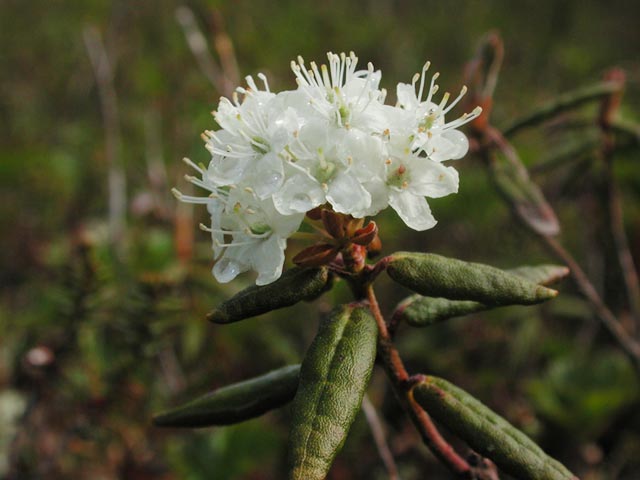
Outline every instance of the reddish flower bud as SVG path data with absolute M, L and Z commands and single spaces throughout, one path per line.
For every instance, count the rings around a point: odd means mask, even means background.
M 321 214 L 322 221 L 325 228 L 330 235 L 334 238 L 344 238 L 345 234 L 345 222 L 347 218 L 344 214 L 337 213 L 332 210 L 322 209 Z
M 311 246 L 301 251 L 293 258 L 293 262 L 299 266 L 308 267 L 316 267 L 326 265 L 336 258 L 339 252 L 335 246 L 323 243 Z
M 378 228 L 375 222 L 371 221 L 366 226 L 355 231 L 353 237 L 351 237 L 351 241 L 359 245 L 366 246 L 374 240 L 378 233 Z

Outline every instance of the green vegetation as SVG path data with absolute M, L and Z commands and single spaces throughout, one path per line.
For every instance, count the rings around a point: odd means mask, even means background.
M 540 195 L 554 209 L 561 227 L 562 244 L 573 254 L 623 328 L 632 333 L 634 325 L 604 198 L 613 177 L 623 205 L 623 223 L 636 264 L 640 258 L 640 174 L 637 167 L 640 112 L 639 7 L 633 2 L 532 1 L 440 2 L 375 0 L 312 2 L 191 1 L 187 3 L 227 76 L 216 90 L 192 53 L 176 15 L 176 1 L 7 1 L 0 3 L 0 275 L 0 478 L 285 479 L 287 438 L 293 414 L 290 406 L 238 425 L 197 430 L 162 430 L 152 425 L 152 415 L 218 388 L 301 361 L 314 337 L 319 319 L 351 296 L 345 281 L 315 300 L 222 327 L 206 321 L 206 315 L 252 283 L 247 275 L 229 285 L 218 285 L 211 276 L 212 258 L 210 235 L 197 230 L 207 211 L 178 204 L 169 191 L 174 185 L 187 193 L 182 156 L 204 164 L 210 160 L 198 134 L 216 127 L 210 113 L 225 88 L 246 74 L 267 73 L 275 89 L 291 88 L 287 66 L 298 55 L 321 61 L 327 51 L 352 50 L 384 71 L 383 87 L 409 80 L 427 59 L 448 78 L 463 78 L 463 70 L 486 31 L 499 29 L 506 51 L 493 102 L 492 123 L 501 129 L 514 125 L 565 92 L 597 84 L 606 70 L 617 65 L 627 72 L 626 90 L 614 128 L 617 147 L 612 167 L 602 162 L 599 97 L 540 125 L 521 129 L 510 138 L 529 173 L 526 179 L 508 162 L 470 155 L 458 163 L 461 193 L 430 202 L 439 225 L 424 233 L 411 232 L 389 211 L 377 219 L 385 255 L 398 250 L 426 251 L 509 269 L 518 265 L 560 263 L 514 216 L 539 207 Z M 617 340 L 598 322 L 591 306 L 573 282 L 565 280 L 555 286 L 560 296 L 544 306 L 508 307 L 435 324 L 420 330 L 400 325 L 395 340 L 409 367 L 462 385 L 583 479 L 634 479 L 640 467 L 640 419 L 638 374 Z M 430 454 L 405 419 L 393 393 L 375 370 L 367 393 L 381 414 L 402 480 L 452 477 Z M 329 478 L 387 478 L 364 415 L 358 413 Z M 90 57 L 96 39 L 104 44 L 112 71 L 115 116 L 107 116 Z M 376 291 L 385 307 L 401 301 L 410 292 L 381 275 Z M 510 210 L 504 200 L 531 179 L 540 189 L 522 197 L 523 208 Z M 290 242 L 289 258 L 309 244 L 298 240 Z M 322 291 L 326 276 L 317 281 L 305 298 Z M 502 198 L 489 178 L 496 171 Z

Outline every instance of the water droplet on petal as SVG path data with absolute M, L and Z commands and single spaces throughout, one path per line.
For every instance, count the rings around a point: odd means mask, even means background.
M 223 258 L 214 265 L 213 270 L 213 274 L 217 281 L 221 283 L 227 283 L 234 279 L 240 272 L 240 267 L 238 263 L 228 258 Z
M 278 185 L 282 182 L 283 178 L 282 174 L 278 172 L 272 172 L 268 177 L 267 182 L 268 184 L 273 185 Z
M 272 171 L 263 178 L 259 179 L 260 183 L 255 186 L 255 191 L 259 198 L 263 199 L 273 194 L 282 184 L 284 177 L 282 173 L 276 171 Z
M 469 143 L 467 137 L 461 132 L 457 130 L 451 130 L 444 133 L 442 136 L 453 144 L 449 153 L 449 159 L 459 159 L 463 157 L 468 151 L 469 147 Z
M 291 208 L 296 211 L 300 211 L 303 212 L 309 210 L 313 207 L 313 203 L 309 195 L 301 192 L 302 193 L 297 193 L 292 197 L 291 204 Z

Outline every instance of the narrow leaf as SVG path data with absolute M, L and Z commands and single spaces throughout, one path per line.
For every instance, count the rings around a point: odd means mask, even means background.
M 537 480 L 568 480 L 577 478 L 558 461 L 550 457 L 526 435 L 468 393 L 443 379 L 429 376 L 413 387 L 412 393 L 416 401 L 433 417 L 469 444 L 471 448 L 493 460 L 501 469 L 517 478 Z
M 401 318 L 410 325 L 416 327 L 426 327 L 452 318 L 466 315 L 489 309 L 487 305 L 478 302 L 459 300 L 450 300 L 443 298 L 428 297 L 419 295 L 412 295 L 403 301 L 397 308 L 401 313 Z
M 397 307 L 402 319 L 412 326 L 417 327 L 424 327 L 455 317 L 463 316 L 492 308 L 492 307 L 479 302 L 430 297 L 418 295 L 412 295 L 406 299 Z M 547 285 L 558 281 L 569 273 L 569 269 L 563 266 L 555 265 L 542 265 L 538 266 L 525 266 L 505 271 L 540 285 Z
M 537 233 L 544 235 L 557 235 L 561 229 L 554 211 L 548 203 L 539 187 L 530 178 L 527 170 L 513 148 L 505 142 L 501 152 L 493 152 L 489 166 L 492 177 L 498 191 L 509 204 L 517 217 Z
M 556 283 L 568 275 L 570 271 L 566 266 L 560 265 L 546 264 L 548 265 L 524 266 L 506 270 L 507 272 L 518 276 L 536 284 L 546 286 Z
M 562 94 L 549 102 L 537 108 L 536 110 L 521 118 L 517 119 L 504 129 L 504 136 L 510 136 L 524 128 L 538 124 L 568 110 L 579 107 L 584 104 L 593 101 L 598 101 L 605 97 L 615 94 L 621 90 L 619 83 L 611 81 L 605 81 Z
M 292 268 L 287 271 L 277 280 L 270 284 L 262 286 L 252 286 L 240 292 L 211 312 L 206 317 L 214 323 L 227 324 L 262 314 L 277 309 L 293 305 L 301 301 L 314 299 L 331 286 L 331 278 L 327 268 Z
M 167 427 L 205 427 L 217 425 L 228 425 L 244 421 L 261 415 L 271 410 L 284 405 L 294 398 L 298 385 L 300 370 L 300 365 L 291 365 L 252 379 L 218 389 L 187 404 L 154 417 L 153 422 L 156 426 Z
M 371 375 L 376 353 L 377 326 L 373 317 L 368 309 L 360 306 L 348 305 L 334 310 L 330 316 L 320 324 L 318 333 L 307 353 L 302 365 L 299 388 L 293 403 L 293 424 L 289 441 L 289 480 L 319 480 L 325 478 L 336 454 L 341 449 L 352 423 L 361 405 L 363 396 Z
M 489 306 L 499 306 L 517 304 L 529 305 L 539 303 L 555 297 L 557 292 L 508 272 L 486 265 L 461 261 L 432 254 L 404 252 L 393 253 L 386 271 L 397 282 L 422 295 L 440 297 L 455 300 L 469 300 L 483 303 Z

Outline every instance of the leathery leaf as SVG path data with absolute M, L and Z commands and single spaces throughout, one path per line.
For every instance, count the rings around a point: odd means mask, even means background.
M 334 310 L 320 325 L 317 335 L 312 343 L 302 364 L 299 387 L 293 405 L 293 423 L 289 440 L 289 480 L 319 480 L 325 478 L 335 456 L 342 446 L 352 423 L 359 409 L 371 375 L 376 354 L 377 332 L 376 322 L 368 308 L 355 305 L 346 305 Z
M 441 378 L 428 376 L 424 380 L 414 386 L 411 392 L 415 400 L 433 417 L 469 444 L 471 448 L 493 460 L 501 469 L 517 478 L 536 480 L 561 480 L 576 479 L 576 477 L 559 462 L 548 455 L 526 435 L 465 391 Z
M 460 300 L 453 300 L 417 295 L 413 295 L 402 301 L 398 308 L 401 313 L 402 319 L 410 325 L 417 327 L 427 326 L 455 317 L 462 316 L 493 308 L 480 302 Z M 540 285 L 549 285 L 561 279 L 570 272 L 567 267 L 556 265 L 541 265 L 537 266 L 523 266 L 505 271 Z
M 494 152 L 489 167 L 495 184 L 499 192 L 509 204 L 519 218 L 537 233 L 545 235 L 557 235 L 560 230 L 559 223 L 554 211 L 545 198 L 541 190 L 530 178 L 526 168 L 513 148 L 509 148 L 507 156 L 499 152 Z
M 217 425 L 229 425 L 253 418 L 286 404 L 294 398 L 298 386 L 300 370 L 300 365 L 290 365 L 249 380 L 223 387 L 186 404 L 154 417 L 153 422 L 156 426 L 169 427 L 205 427 Z
M 321 294 L 331 286 L 331 277 L 327 268 L 301 268 L 295 267 L 287 271 L 277 280 L 270 284 L 262 286 L 252 286 L 240 292 L 223 303 L 207 315 L 208 319 L 214 323 L 227 324 L 262 314 L 277 309 L 293 305 L 304 300 L 312 300 Z
M 446 298 L 453 300 L 469 300 L 482 303 L 488 306 L 499 306 L 517 304 L 527 305 L 539 303 L 555 297 L 557 292 L 513 274 L 487 265 L 467 262 L 427 253 L 398 252 L 391 255 L 387 270 L 389 276 L 397 282 L 421 295 Z

